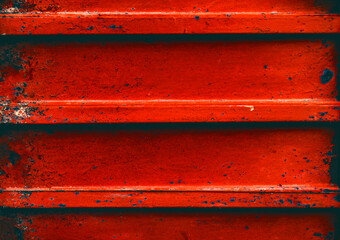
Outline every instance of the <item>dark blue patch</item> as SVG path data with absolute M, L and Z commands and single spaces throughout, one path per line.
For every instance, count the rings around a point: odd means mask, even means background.
M 332 72 L 330 69 L 326 68 L 323 72 L 322 76 L 321 77 L 321 82 L 322 84 L 326 84 L 329 83 L 334 76 L 333 70 Z

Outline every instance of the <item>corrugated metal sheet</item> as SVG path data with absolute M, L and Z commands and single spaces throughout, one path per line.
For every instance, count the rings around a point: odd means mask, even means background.
M 338 239 L 340 197 L 338 152 L 339 140 L 339 109 L 338 92 L 340 13 L 338 1 L 287 0 L 197 1 L 128 1 L 1 0 L 0 41 L 0 205 L 0 239 L 274 239 Z

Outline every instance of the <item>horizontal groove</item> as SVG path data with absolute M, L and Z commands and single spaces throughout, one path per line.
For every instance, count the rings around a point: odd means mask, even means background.
M 149 34 L 145 35 L 135 34 L 118 34 L 110 35 L 106 34 L 84 35 L 80 34 L 80 35 L 75 34 L 71 35 L 29 35 L 25 36 L 21 35 L 0 35 L 0 43 L 6 45 L 10 42 L 13 44 L 23 43 L 35 45 L 38 44 L 56 44 L 73 42 L 74 43 L 96 43 L 98 42 L 103 43 L 122 42 L 131 43 L 129 42 L 138 43 L 159 43 L 164 42 L 168 43 L 177 42 L 219 42 L 223 41 L 234 42 L 248 42 L 252 41 L 256 42 L 261 41 L 261 42 L 276 41 L 280 42 L 287 41 L 319 40 L 336 41 L 339 39 L 338 34 L 331 33 L 321 34 L 323 35 L 310 33 L 300 34 L 293 33 L 287 34 L 275 34 L 271 33 L 265 34 L 246 34 L 248 33 L 240 34 L 209 34 L 204 34 Z
M 186 207 L 168 208 L 164 207 L 146 208 L 131 208 L 127 207 L 115 208 L 100 207 L 96 208 L 77 207 L 73 208 L 46 208 L 2 208 L 0 212 L 0 216 L 10 216 L 13 214 L 36 215 L 45 214 L 104 214 L 114 214 L 118 213 L 135 214 L 165 213 L 166 214 L 210 214 L 242 214 L 246 215 L 253 214 L 271 214 L 269 215 L 278 214 L 290 215 L 303 214 L 340 214 L 340 208 L 284 208 L 264 207 L 252 208 L 254 207 L 234 208 L 206 208 L 202 207 L 190 208 Z

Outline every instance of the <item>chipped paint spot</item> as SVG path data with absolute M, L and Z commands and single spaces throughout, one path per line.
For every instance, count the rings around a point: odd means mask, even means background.
M 333 70 L 332 72 L 330 69 L 326 68 L 323 72 L 323 73 L 321 77 L 321 82 L 322 84 L 326 84 L 330 82 L 334 76 Z
M 28 104 L 19 103 L 14 106 L 10 105 L 11 101 L 7 100 L 8 101 L 0 101 L 0 116 L 1 118 L 0 123 L 21 123 L 28 118 L 29 118 L 34 115 L 34 112 L 39 108 L 34 107 L 30 107 L 26 105 Z
M 12 150 L 8 143 L 4 142 L 0 144 L 0 171 L 6 173 L 6 172 L 3 168 L 6 166 L 14 166 L 21 158 L 21 156 L 16 152 Z M 8 165 L 9 162 L 12 165 Z
M 20 10 L 16 7 L 10 7 L 12 8 L 2 9 L 1 13 L 9 14 L 14 13 L 18 13 L 19 11 Z

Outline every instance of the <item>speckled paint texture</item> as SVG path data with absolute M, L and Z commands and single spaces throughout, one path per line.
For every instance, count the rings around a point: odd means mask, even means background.
M 339 63 L 340 3 L 336 0 L 185 0 L 158 0 L 154 1 L 134 0 L 0 0 L 0 239 L 255 239 L 313 239 L 340 240 L 339 148 L 340 144 Z

